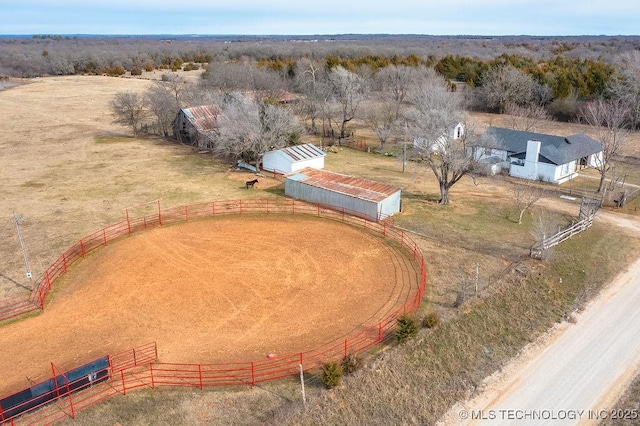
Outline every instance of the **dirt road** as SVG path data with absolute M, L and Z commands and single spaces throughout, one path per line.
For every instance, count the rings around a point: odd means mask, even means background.
M 640 370 L 640 311 L 637 304 L 640 299 L 640 258 L 620 275 L 583 311 L 575 315 L 576 322 L 562 322 L 536 342 L 528 347 L 504 369 L 487 379 L 475 398 L 455 405 L 442 420 L 443 425 L 495 425 L 512 424 L 523 425 L 562 424 L 573 425 L 597 424 L 599 419 L 612 415 L 611 410 L 620 396 Z M 619 220 L 603 211 L 600 220 L 615 221 L 621 226 L 634 229 L 640 233 L 640 226 L 634 221 L 625 219 Z M 639 413 L 625 413 L 640 418 Z

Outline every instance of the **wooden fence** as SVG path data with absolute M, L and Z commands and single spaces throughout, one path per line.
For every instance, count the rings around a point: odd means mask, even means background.
M 600 206 L 599 200 L 583 199 L 580 209 L 579 221 L 549 237 L 543 234 L 542 239 L 531 247 L 530 256 L 536 259 L 544 259 L 549 249 L 557 245 L 586 230 L 593 224 L 593 220 L 597 211 Z

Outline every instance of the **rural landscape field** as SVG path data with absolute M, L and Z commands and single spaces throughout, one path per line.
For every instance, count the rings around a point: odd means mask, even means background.
M 428 278 L 426 292 L 416 318 L 435 313 L 440 320 L 439 326 L 421 329 L 415 338 L 402 345 L 387 345 L 367 354 L 357 372 L 344 377 L 340 386 L 325 390 L 318 371 L 307 373 L 305 406 L 295 377 L 250 387 L 197 389 L 165 388 L 140 390 L 108 400 L 76 415 L 69 425 L 228 424 L 435 424 L 454 403 L 475 395 L 482 386 L 483 379 L 501 368 L 555 324 L 570 321 L 609 281 L 639 257 L 640 196 L 621 207 L 603 207 L 591 228 L 554 248 L 546 261 L 530 259 L 530 248 L 536 241 L 536 220 L 541 214 L 552 217 L 556 226 L 563 227 L 578 218 L 580 194 L 595 196 L 599 174 L 586 168 L 577 179 L 558 186 L 546 185 L 546 195 L 525 213 L 520 225 L 513 195 L 514 180 L 504 175 L 464 177 L 450 189 L 450 204 L 439 204 L 440 189 L 433 174 L 422 161 L 402 162 L 400 141 L 389 142 L 384 151 L 365 120 L 354 119 L 350 128 L 359 144 L 354 147 L 331 143 L 320 135 L 304 133 L 299 139 L 326 148 L 325 169 L 402 187 L 402 210 L 392 221 L 418 244 L 425 258 Z M 133 137 L 131 128 L 114 122 L 111 103 L 118 92 L 143 93 L 160 82 L 165 71 L 151 70 L 138 76 L 74 75 L 9 79 L 16 85 L 0 91 L 0 127 L 4 130 L 0 143 L 0 297 L 4 298 L 30 291 L 35 282 L 26 277 L 24 252 L 36 279 L 60 253 L 85 236 L 131 214 L 148 214 L 160 205 L 166 207 L 218 200 L 285 199 L 283 177 L 261 172 L 256 187 L 248 190 L 244 183 L 257 175 L 213 155 L 210 149 L 182 144 L 170 138 L 143 132 Z M 633 131 L 618 159 L 625 186 L 640 185 L 640 133 Z M 284 324 L 282 332 L 290 334 L 316 310 L 331 310 L 322 306 L 338 290 L 325 282 L 327 294 L 313 293 L 314 300 L 275 324 Z M 538 121 L 535 131 L 563 136 L 593 132 L 587 124 L 549 120 Z M 513 116 L 472 110 L 468 119 L 479 134 L 489 125 L 509 127 Z M 330 237 L 314 248 L 319 269 L 337 264 Z M 391 280 L 372 255 L 367 275 L 353 277 L 353 286 L 366 286 L 366 280 Z M 54 288 L 47 303 L 56 306 L 79 283 L 64 279 Z M 620 390 L 621 407 L 638 407 L 638 378 L 633 386 Z M 275 272 L 268 269 L 251 271 L 254 285 L 276 285 Z M 225 236 L 240 248 L 253 246 L 255 230 L 238 230 L 240 240 Z M 38 330 L 24 346 L 49 346 L 53 336 Z M 0 376 L 6 377 L 15 367 L 10 357 L 0 358 Z M 194 84 L 201 80 L 202 71 L 175 72 Z M 83 315 L 91 316 L 92 306 L 86 306 L 68 316 L 81 323 Z M 162 354 L 163 361 L 181 362 L 179 350 Z M 95 352 L 65 358 L 68 363 L 88 361 Z M 27 318 L 0 323 L 0 331 L 8 330 Z M 25 251 L 20 248 L 14 215 L 18 215 Z M 77 271 L 90 287 L 92 270 L 81 271 Z M 121 282 L 127 282 L 127 271 L 111 271 Z M 375 294 L 385 294 L 386 288 L 376 281 Z M 188 265 L 194 267 L 208 262 L 205 256 Z M 275 226 L 260 238 L 279 235 Z M 25 385 L 38 377 L 15 378 Z M 335 323 L 347 316 L 335 311 Z M 350 230 L 342 237 L 359 240 Z M 109 271 L 107 266 L 94 266 L 96 271 Z M 338 253 L 348 251 L 345 241 L 339 248 Z M 333 279 L 350 275 L 338 271 Z M 47 361 L 58 362 L 56 352 Z M 175 302 L 183 310 L 188 302 Z

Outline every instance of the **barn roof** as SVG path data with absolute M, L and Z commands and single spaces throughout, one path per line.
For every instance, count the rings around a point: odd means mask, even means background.
M 185 108 L 181 110 L 185 116 L 199 132 L 205 132 L 213 130 L 217 128 L 217 117 L 222 113 L 219 107 L 215 105 L 203 105 L 205 106 L 200 106 Z
M 527 141 L 541 141 L 540 155 L 557 165 L 565 164 L 601 151 L 602 147 L 599 142 L 582 133 L 565 137 L 496 127 L 489 127 L 486 131 L 484 136 L 475 144 L 478 146 L 500 149 L 516 154 L 520 154 L 526 152 L 527 148 Z
M 305 168 L 297 172 L 287 175 L 286 178 L 295 181 L 301 182 L 305 184 L 370 201 L 379 202 L 402 190 L 392 185 L 361 178 L 313 168 Z
M 281 152 L 292 162 L 296 162 L 326 156 L 326 153 L 314 145 L 309 143 L 310 144 L 304 144 L 283 148 L 277 151 Z

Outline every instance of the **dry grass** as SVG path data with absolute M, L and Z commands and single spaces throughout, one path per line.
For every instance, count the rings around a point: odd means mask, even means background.
M 515 224 L 508 182 L 482 178 L 477 186 L 467 178 L 452 188 L 450 206 L 437 205 L 438 189 L 429 171 L 411 162 L 404 173 L 397 158 L 340 148 L 326 157 L 326 169 L 393 183 L 403 188 L 403 211 L 395 222 L 409 231 L 425 253 L 429 274 L 429 287 L 421 313 L 436 310 L 444 320 L 440 327 L 422 333 L 415 342 L 393 349 L 370 361 L 362 371 L 345 380 L 345 386 L 331 392 L 323 391 L 316 376 L 308 376 L 309 411 L 302 412 L 296 381 L 274 382 L 249 391 L 224 390 L 200 391 L 168 389 L 135 392 L 124 398 L 119 397 L 81 413 L 75 424 L 220 424 L 307 423 L 314 424 L 431 423 L 454 402 L 472 392 L 473 386 L 516 353 L 525 344 L 583 301 L 628 261 L 639 242 L 599 225 L 557 249 L 549 263 L 542 264 L 526 259 L 532 241 L 532 214 L 527 214 L 522 225 Z M 0 93 L 0 99 L 10 107 L 0 122 L 11 139 L 0 140 L 0 211 L 7 219 L 0 223 L 0 237 L 9 242 L 0 248 L 0 296 L 28 288 L 10 211 L 25 214 L 23 229 L 34 272 L 39 274 L 58 253 L 84 235 L 122 218 L 126 207 L 160 198 L 164 206 L 212 199 L 283 195 L 280 181 L 262 177 L 257 191 L 245 191 L 243 183 L 248 175 L 189 148 L 154 139 L 127 138 L 128 130 L 113 125 L 107 111 L 108 100 L 116 91 L 145 89 L 150 81 L 99 77 L 48 78 Z M 544 204 L 556 210 L 559 221 L 577 213 L 577 206 L 552 197 Z M 459 308 L 453 307 L 462 282 L 473 283 L 465 304 Z M 504 117 L 477 115 L 479 122 L 497 124 Z M 551 123 L 539 130 L 552 132 L 560 124 Z M 557 134 L 576 133 L 564 127 L 558 127 Z M 377 145 L 370 135 L 364 134 L 369 145 Z M 557 277 L 572 277 L 559 286 Z M 474 290 L 478 270 L 478 294 Z M 307 136 L 304 141 L 320 142 Z

